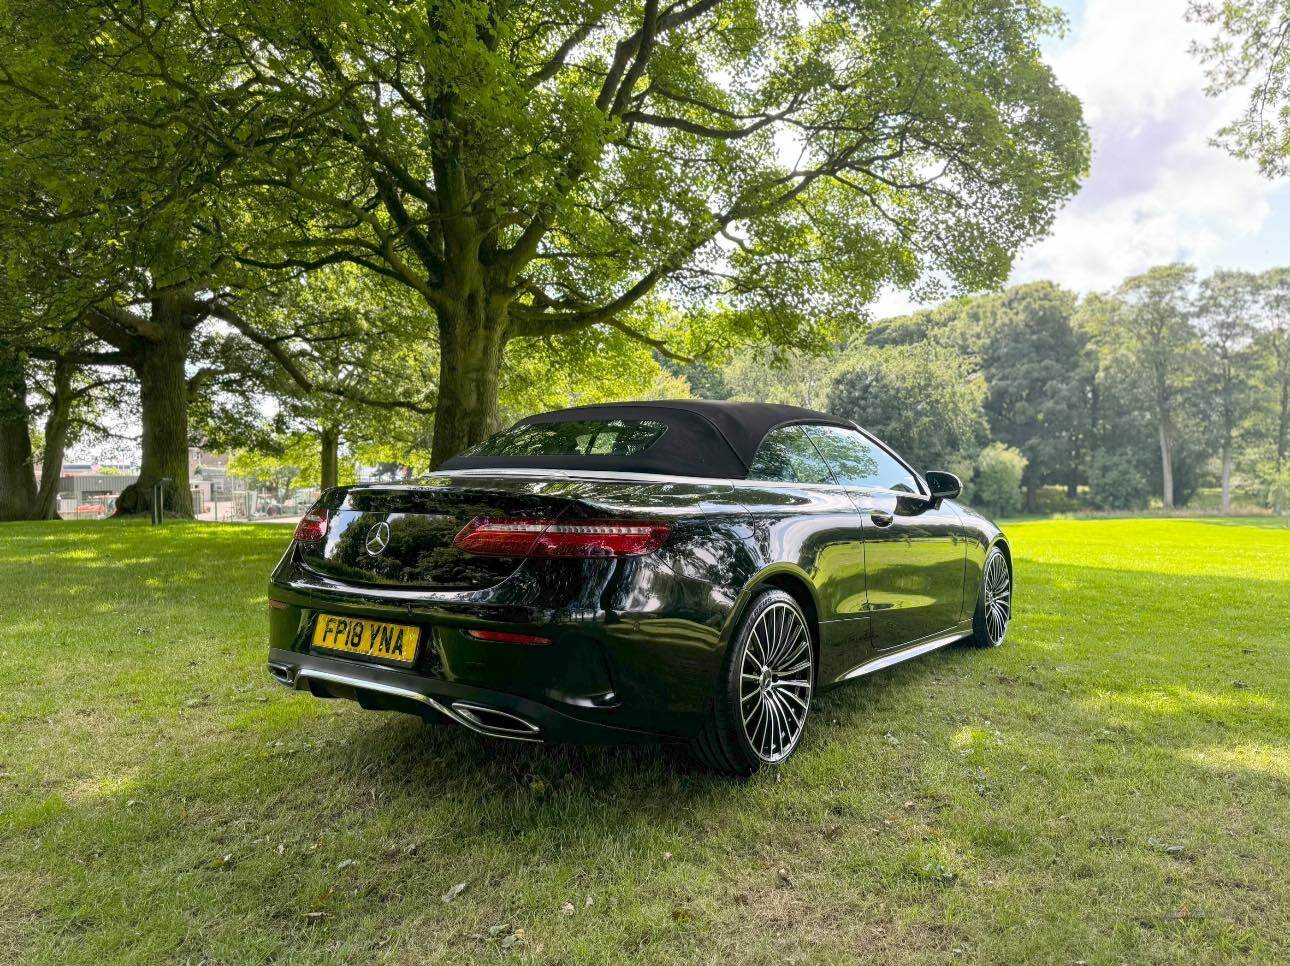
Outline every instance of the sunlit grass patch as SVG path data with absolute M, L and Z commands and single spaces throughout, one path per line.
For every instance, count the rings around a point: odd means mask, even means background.
M 1250 771 L 1278 778 L 1290 783 L 1290 741 L 1277 744 L 1242 743 L 1231 745 L 1212 745 L 1184 752 L 1187 757 L 1199 764 L 1230 772 Z M 1290 784 L 1285 790 L 1290 796 Z

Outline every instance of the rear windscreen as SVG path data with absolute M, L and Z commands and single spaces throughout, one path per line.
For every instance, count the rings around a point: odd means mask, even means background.
M 631 456 L 642 452 L 654 444 L 666 430 L 664 423 L 642 420 L 578 420 L 569 421 L 528 423 L 515 426 L 494 435 L 461 455 L 468 457 L 615 456 Z

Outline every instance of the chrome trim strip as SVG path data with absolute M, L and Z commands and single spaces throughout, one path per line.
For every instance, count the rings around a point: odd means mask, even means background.
M 502 730 L 494 730 L 483 727 L 435 699 L 418 691 L 380 682 L 369 681 L 351 676 L 318 669 L 302 668 L 296 675 L 296 688 L 300 690 L 300 682 L 304 680 L 314 680 L 345 685 L 354 688 L 382 693 L 422 703 L 442 713 L 451 720 L 467 729 L 489 737 L 499 737 L 525 741 L 541 741 L 541 737 L 509 733 Z
M 849 680 L 875 672 L 936 650 L 965 638 L 970 633 L 959 629 L 949 634 L 900 650 L 882 654 L 855 667 L 838 678 L 839 682 Z
M 888 495 L 900 498 L 911 498 L 927 502 L 927 498 L 923 494 L 877 487 L 849 485 L 830 483 L 803 483 L 783 481 L 755 480 L 730 480 L 730 484 L 736 490 L 744 488 L 771 489 L 783 488 L 791 490 L 804 489 L 809 490 L 842 492 L 854 495 L 862 494 L 871 495 Z

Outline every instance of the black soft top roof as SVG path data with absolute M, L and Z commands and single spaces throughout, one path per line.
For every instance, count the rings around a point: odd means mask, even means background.
M 515 456 L 511 457 L 459 455 L 442 463 L 439 470 L 510 468 L 592 469 L 720 478 L 746 478 L 756 450 L 767 433 L 778 426 L 795 423 L 826 424 L 854 428 L 852 422 L 804 408 L 788 405 L 700 400 L 672 400 L 612 403 L 574 407 L 527 417 L 514 425 L 583 420 L 645 420 L 663 423 L 667 429 L 654 444 L 634 455 Z

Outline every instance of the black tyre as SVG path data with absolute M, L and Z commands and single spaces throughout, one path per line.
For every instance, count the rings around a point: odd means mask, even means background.
M 777 589 L 766 589 L 753 600 L 730 644 L 718 688 L 703 728 L 690 746 L 698 761 L 723 774 L 748 777 L 764 766 L 779 764 L 794 753 L 804 733 L 814 688 L 814 645 L 805 615 L 791 595 Z
M 972 644 L 978 647 L 997 647 L 1003 643 L 1012 614 L 1012 574 L 1008 559 L 1001 549 L 995 547 L 990 550 L 985 562 L 973 623 Z

